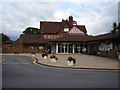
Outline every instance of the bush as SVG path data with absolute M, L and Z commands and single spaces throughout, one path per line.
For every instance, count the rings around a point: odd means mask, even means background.
M 14 54 L 19 54 L 19 52 L 14 52 Z
M 48 55 L 46 54 L 42 54 L 42 57 L 47 56 L 48 58 Z
M 68 61 L 71 61 L 69 62 L 73 61 L 74 65 L 76 63 L 76 59 L 70 56 L 68 57 Z
M 36 55 L 36 53 L 34 52 L 30 53 Z
M 58 59 L 55 55 L 51 55 L 50 58 L 53 59 L 59 60 Z

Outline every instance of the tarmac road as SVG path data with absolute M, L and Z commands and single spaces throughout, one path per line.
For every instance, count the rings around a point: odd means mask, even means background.
M 28 57 L 17 56 L 3 55 L 3 59 L 5 59 L 5 60 L 2 64 L 2 83 L 2 87 L 5 88 L 118 88 L 118 72 L 112 71 L 96 71 L 78 70 L 72 70 L 53 68 L 51 67 L 39 66 L 32 63 L 32 59 Z

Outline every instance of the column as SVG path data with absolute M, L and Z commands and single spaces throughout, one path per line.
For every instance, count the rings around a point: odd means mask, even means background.
M 58 53 L 58 43 L 56 43 L 56 53 Z
M 75 47 L 74 43 L 73 45 L 73 53 L 75 53 L 74 49 Z
M 67 53 L 69 53 L 69 49 L 68 51 L 69 47 L 69 42 L 67 45 Z
M 63 44 L 64 53 L 63 51 L 64 54 L 65 52 L 65 44 Z

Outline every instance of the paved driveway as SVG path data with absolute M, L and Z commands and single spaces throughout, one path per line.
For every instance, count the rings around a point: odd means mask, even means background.
M 41 66 L 38 66 L 32 63 L 32 59 L 27 57 L 15 56 L 10 56 L 4 55 L 3 58 L 7 60 L 2 63 L 3 77 L 3 88 L 117 88 L 118 86 L 118 72 L 108 71 L 93 71 L 75 70 L 70 70 L 53 68 Z
M 71 56 L 75 58 L 77 62 L 75 66 L 72 67 L 85 68 L 93 68 L 108 69 L 118 69 L 118 67 L 119 69 L 118 64 L 120 64 L 120 61 L 119 63 L 116 59 L 104 57 L 96 56 L 89 55 L 79 54 L 62 54 L 64 55 L 60 54 L 58 54 L 56 55 L 58 59 L 56 63 L 54 63 L 50 61 L 50 56 L 52 55 L 49 55 L 47 60 L 45 60 L 40 56 L 42 55 L 37 55 L 36 58 L 38 58 L 39 62 L 45 64 L 55 66 L 60 66 L 67 67 L 67 59 L 70 55 Z

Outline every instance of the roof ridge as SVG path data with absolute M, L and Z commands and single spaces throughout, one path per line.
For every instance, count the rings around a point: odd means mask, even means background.
M 94 37 L 106 35 L 113 34 L 111 33 L 103 33 L 105 34 L 95 35 Z
M 86 26 L 84 25 L 73 25 L 76 26 Z
M 39 22 L 46 23 L 60 23 L 62 22 L 52 21 L 41 21 Z

